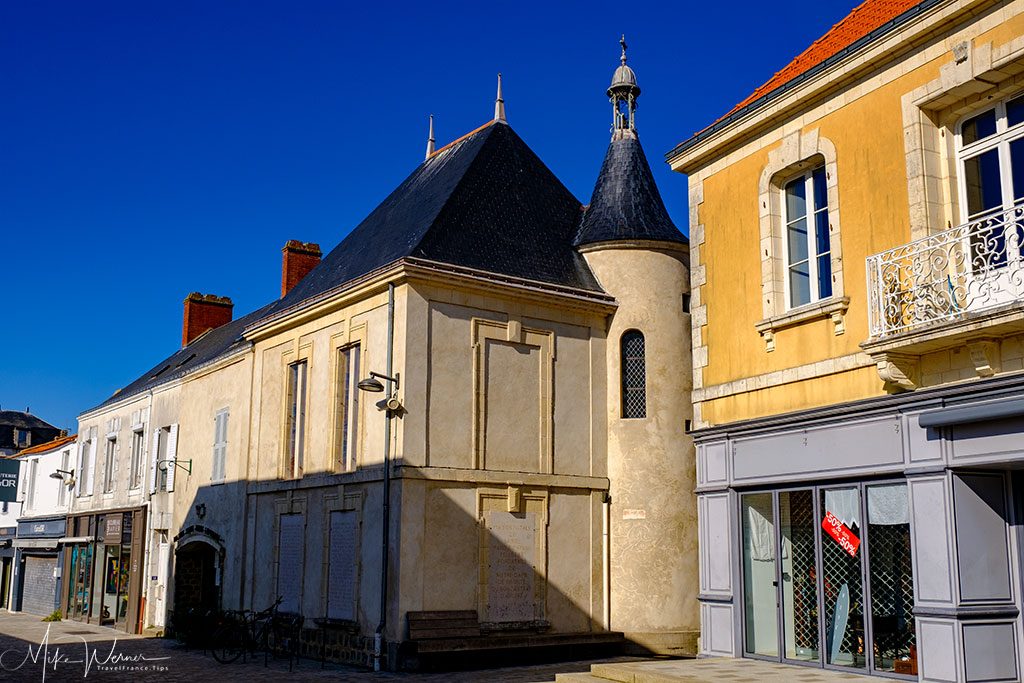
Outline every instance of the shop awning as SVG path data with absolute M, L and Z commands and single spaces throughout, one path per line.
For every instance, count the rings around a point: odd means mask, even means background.
M 953 407 L 934 410 L 922 413 L 919 418 L 919 424 L 923 427 L 936 427 L 993 420 L 1024 415 L 1024 399 L 1012 399 L 960 407 Z
M 78 537 L 63 537 L 58 539 L 60 543 L 65 544 L 85 543 L 92 542 L 95 538 L 92 536 L 80 536 Z
M 37 539 L 35 538 L 16 538 L 13 542 L 12 546 L 18 548 L 56 549 L 58 544 L 58 539 L 52 538 Z

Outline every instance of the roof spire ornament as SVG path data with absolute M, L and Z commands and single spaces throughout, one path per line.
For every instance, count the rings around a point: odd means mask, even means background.
M 636 75 L 630 67 L 626 65 L 627 57 L 627 46 L 624 34 L 619 41 L 622 51 L 620 59 L 620 66 L 615 69 L 612 81 L 607 93 L 613 106 L 613 139 L 629 136 L 636 137 L 635 117 L 636 101 L 640 94 L 640 89 L 637 84 Z
M 505 107 L 502 92 L 502 76 L 500 71 L 497 76 L 497 95 L 495 103 L 495 108 L 494 121 L 506 122 Z
M 425 159 L 429 159 L 431 155 L 433 155 L 435 151 L 434 123 L 432 113 L 429 116 L 429 131 Z

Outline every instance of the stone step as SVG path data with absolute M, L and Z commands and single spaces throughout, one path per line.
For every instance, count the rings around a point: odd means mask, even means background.
M 683 673 L 667 662 L 666 670 L 658 671 L 659 665 L 648 662 L 643 664 L 637 663 L 615 663 L 593 664 L 591 674 L 602 680 L 618 683 L 678 683 L 701 680 L 700 678 L 689 675 L 689 671 Z
M 580 673 L 560 673 L 556 674 L 556 683 L 611 683 L 608 679 L 599 677 L 589 673 L 584 672 Z

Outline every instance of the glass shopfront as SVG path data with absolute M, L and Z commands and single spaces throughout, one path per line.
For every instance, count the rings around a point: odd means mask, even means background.
M 73 517 L 70 526 L 76 535 L 67 546 L 66 566 L 70 569 L 64 613 L 67 618 L 116 628 L 130 632 L 139 632 L 141 580 L 141 563 L 144 525 L 142 509 Z
M 917 676 L 917 662 L 913 616 L 913 584 L 907 487 L 904 481 L 772 490 L 740 495 L 744 623 L 744 652 L 747 656 L 883 674 Z

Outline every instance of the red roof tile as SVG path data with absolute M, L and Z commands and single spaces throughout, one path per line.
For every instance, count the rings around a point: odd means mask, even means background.
M 712 124 L 717 123 L 765 95 L 777 89 L 813 68 L 923 1 L 924 0 L 866 0 L 850 13 L 770 79 Z
M 49 452 L 65 445 L 75 440 L 77 435 L 69 435 L 71 436 L 59 437 L 51 441 L 26 448 L 14 454 L 12 457 L 19 457 L 25 455 Z

